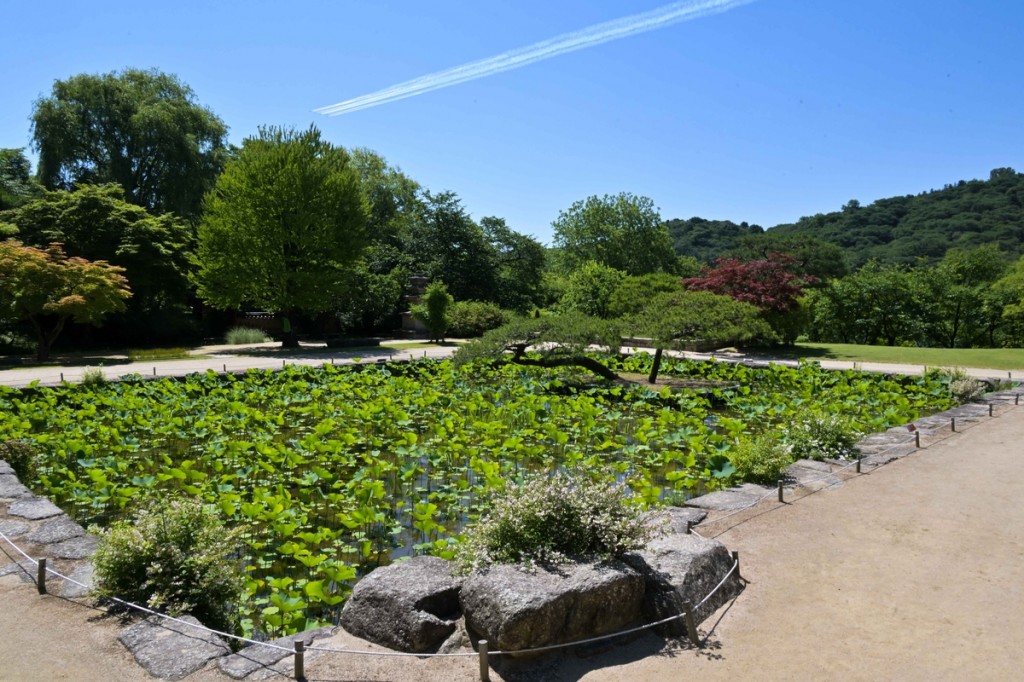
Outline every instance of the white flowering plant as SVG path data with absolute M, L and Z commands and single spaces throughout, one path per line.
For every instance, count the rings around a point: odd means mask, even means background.
M 794 461 L 791 453 L 792 447 L 772 433 L 763 433 L 751 439 L 741 441 L 727 452 L 727 456 L 737 471 L 733 475 L 734 480 L 773 484 L 777 482 L 786 468 Z
M 848 459 L 856 457 L 859 451 L 856 445 L 862 434 L 846 420 L 833 415 L 811 415 L 796 422 L 785 434 L 783 440 L 788 445 L 790 454 L 793 459 L 813 459 L 817 460 L 838 459 Z
M 640 498 L 634 495 L 623 485 L 615 482 L 595 481 L 581 475 L 557 473 L 549 476 L 536 476 L 525 481 L 521 486 L 511 485 L 494 493 L 489 505 L 490 513 L 468 530 L 456 556 L 460 572 L 465 573 L 494 564 L 518 564 L 530 570 L 535 563 L 549 565 L 588 559 L 609 560 L 630 551 L 642 548 L 659 530 L 658 524 L 651 523 Z

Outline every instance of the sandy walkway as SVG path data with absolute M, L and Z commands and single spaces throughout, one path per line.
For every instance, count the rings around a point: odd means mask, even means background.
M 774 501 L 702 530 L 740 552 L 744 577 L 751 581 L 743 595 L 703 625 L 714 628 L 704 650 L 668 647 L 652 635 L 584 657 L 571 653 L 519 671 L 499 666 L 493 680 L 810 680 L 1019 680 L 1024 632 L 1024 485 L 1019 462 L 1024 433 L 1024 408 L 1010 410 L 837 488 L 794 500 L 782 508 Z M 0 578 L 0 680 L 152 680 L 134 664 L 115 640 L 116 630 L 110 619 L 95 620 L 96 612 L 53 597 L 38 597 L 33 586 L 12 575 Z M 381 659 L 332 655 L 308 662 L 309 680 L 475 680 L 475 660 Z M 208 670 L 188 679 L 228 679 Z

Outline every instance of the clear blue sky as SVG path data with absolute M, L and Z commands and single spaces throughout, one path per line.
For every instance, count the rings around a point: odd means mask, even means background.
M 58 79 L 131 67 L 156 68 L 178 75 L 228 126 L 235 144 L 264 124 L 305 127 L 314 122 L 336 145 L 370 147 L 430 190 L 455 190 L 473 217 L 502 216 L 516 229 L 549 242 L 551 221 L 574 201 L 592 195 L 627 191 L 652 197 L 665 219 L 697 216 L 772 225 L 837 208 L 852 198 L 864 204 L 885 196 L 923 192 L 962 179 L 985 178 L 995 166 L 1024 170 L 1024 3 L 1005 0 L 859 0 L 855 1 L 759 0 L 727 11 L 632 36 L 433 92 L 329 119 L 313 109 L 370 93 L 401 82 L 666 4 L 655 0 L 525 0 L 471 3 L 463 0 L 282 2 L 242 1 L 62 2 L 9 2 L 4 11 L 7 29 L 0 59 L 0 148 L 29 146 L 31 105 Z

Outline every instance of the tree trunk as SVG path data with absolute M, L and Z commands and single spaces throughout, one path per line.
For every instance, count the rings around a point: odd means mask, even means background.
M 575 356 L 528 358 L 515 353 L 512 359 L 513 363 L 522 365 L 552 368 L 556 367 L 575 366 L 581 367 L 608 380 L 618 380 L 618 375 L 605 366 L 593 359 L 585 356 Z
M 663 349 L 659 347 L 655 352 L 653 363 L 648 379 L 648 384 L 655 384 L 656 382 L 659 371 L 663 353 Z
M 290 315 L 286 311 L 282 317 L 282 348 L 287 348 L 292 349 L 299 348 L 299 343 L 295 332 L 290 321 Z

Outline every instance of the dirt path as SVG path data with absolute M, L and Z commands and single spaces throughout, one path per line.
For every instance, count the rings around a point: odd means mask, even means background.
M 668 645 L 650 635 L 584 657 L 573 653 L 516 669 L 498 664 L 492 680 L 650 681 L 676 679 L 1019 680 L 1024 624 L 1024 485 L 1019 462 L 1024 433 L 1024 408 L 1011 408 L 1006 412 L 834 489 L 792 500 L 783 507 L 773 501 L 701 530 L 740 552 L 743 576 L 751 582 L 739 598 L 703 624 L 710 638 L 703 651 Z M 91 609 L 53 596 L 39 597 L 31 584 L 11 573 L 0 578 L 0 680 L 151 680 L 116 641 L 117 623 Z M 414 680 L 420 682 L 477 679 L 475 659 L 397 659 L 329 655 L 307 662 L 309 680 L 365 681 Z M 342 634 L 324 644 L 367 648 L 366 644 Z M 227 680 L 217 672 L 206 669 L 188 680 Z M 10 561 L 0 552 L 0 567 Z

